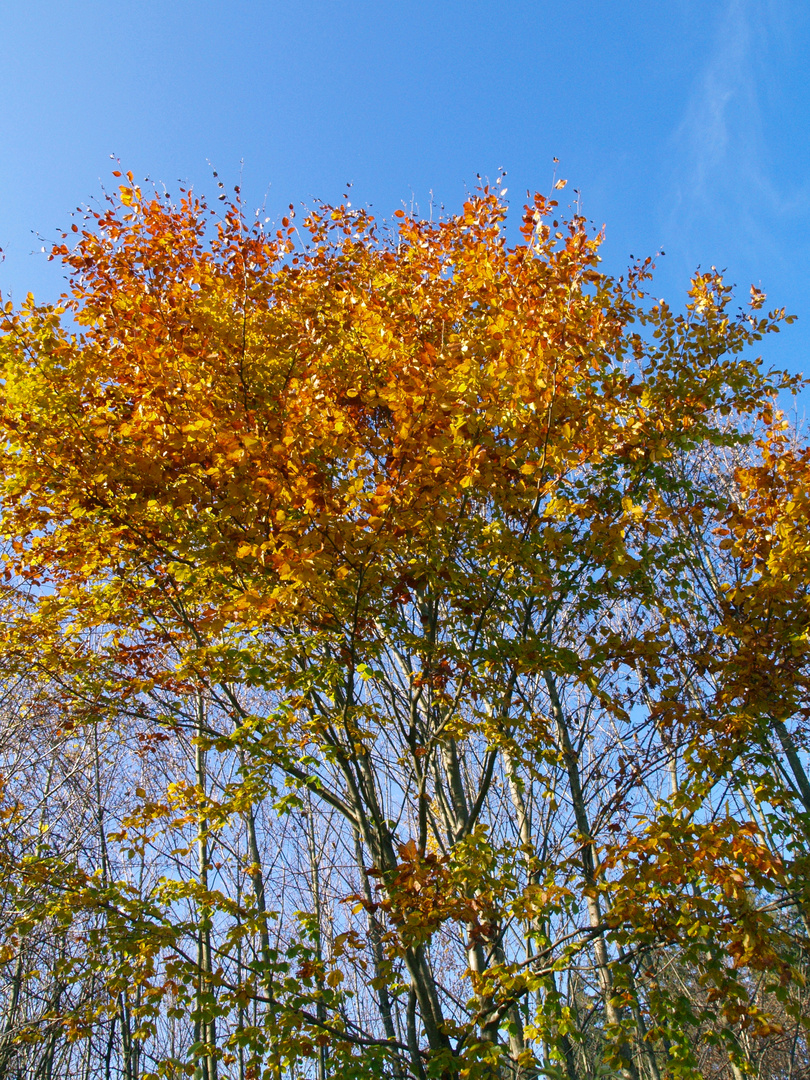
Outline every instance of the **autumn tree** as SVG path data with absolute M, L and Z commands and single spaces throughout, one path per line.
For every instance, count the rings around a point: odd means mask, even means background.
M 767 547 L 783 455 L 771 400 L 791 380 L 765 371 L 750 351 L 785 318 L 754 292 L 749 310 L 733 313 L 731 291 L 715 271 L 695 276 L 683 313 L 648 297 L 649 260 L 616 279 L 599 270 L 600 237 L 539 194 L 524 211 L 517 244 L 506 239 L 506 204 L 497 186 L 471 196 L 460 215 L 432 224 L 402 213 L 382 227 L 366 211 L 316 206 L 297 228 L 292 208 L 273 233 L 248 219 L 237 197 L 220 215 L 195 196 L 144 195 L 131 178 L 53 252 L 68 268 L 69 289 L 57 307 L 5 305 L 2 346 L 4 626 L 0 648 L 9 746 L 34 740 L 49 778 L 76 762 L 83 789 L 69 830 L 51 827 L 56 788 L 34 789 L 17 758 L 6 765 L 1 856 L 6 994 L 0 1074 L 107 1076 L 530 1077 L 683 1077 L 806 1068 L 806 775 L 803 771 L 805 664 L 807 576 L 783 599 L 784 563 L 804 558 L 791 540 Z M 764 624 L 776 627 L 766 690 L 756 683 Z M 759 470 L 752 430 L 770 456 Z M 46 949 L 51 976 L 31 956 Z

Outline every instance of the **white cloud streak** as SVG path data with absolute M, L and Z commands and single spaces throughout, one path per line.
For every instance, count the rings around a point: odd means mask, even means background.
M 684 209 L 694 223 L 709 210 L 717 217 L 724 217 L 731 211 L 739 223 L 740 212 L 746 213 L 753 189 L 762 187 L 762 136 L 755 61 L 752 46 L 756 30 L 749 0 L 728 0 L 717 26 L 716 45 L 696 82 L 675 137 L 675 148 L 679 159 L 677 213 L 682 222 Z
M 772 253 L 774 220 L 807 211 L 808 186 L 789 192 L 775 178 L 769 155 L 763 113 L 773 123 L 768 97 L 770 89 L 779 83 L 779 66 L 790 49 L 791 0 L 726 0 L 716 21 L 713 46 L 704 65 L 697 76 L 673 140 L 674 157 L 667 232 L 678 235 L 685 248 L 701 249 L 707 233 L 728 238 L 742 255 Z
M 734 152 L 745 130 L 733 122 L 743 109 L 749 120 L 746 142 L 751 142 L 751 129 L 758 119 L 756 88 L 750 54 L 751 30 L 745 0 L 729 0 L 719 33 L 719 45 L 704 71 L 689 106 L 680 132 L 682 140 L 688 141 L 693 159 L 692 167 L 696 192 L 706 195 L 718 169 L 723 167 Z

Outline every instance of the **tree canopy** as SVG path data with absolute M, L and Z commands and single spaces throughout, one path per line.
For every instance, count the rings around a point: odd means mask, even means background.
M 773 405 L 796 381 L 765 369 L 755 355 L 760 341 L 789 319 L 754 288 L 744 310 L 716 270 L 694 276 L 683 311 L 649 295 L 650 259 L 617 278 L 600 270 L 600 235 L 538 194 L 524 210 L 517 243 L 510 243 L 500 185 L 471 194 L 461 213 L 433 223 L 402 212 L 382 226 L 365 210 L 320 205 L 267 231 L 235 198 L 213 211 L 197 196 L 146 194 L 128 182 L 53 248 L 70 281 L 58 306 L 4 305 L 0 429 L 3 578 L 0 883 L 1 1075 L 111 1077 L 555 1077 L 798 1077 L 807 1071 L 810 784 L 807 776 L 810 459 Z

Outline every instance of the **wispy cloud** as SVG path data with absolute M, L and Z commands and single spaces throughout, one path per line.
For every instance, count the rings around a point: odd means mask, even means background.
M 775 179 L 769 159 L 766 119 L 773 120 L 768 96 L 789 43 L 791 0 L 726 0 L 716 21 L 714 41 L 706 61 L 695 80 L 673 139 L 674 164 L 669 213 L 669 233 L 677 229 L 685 248 L 700 248 L 707 233 L 732 237 L 741 254 L 764 254 L 772 245 L 774 220 L 807 210 L 808 188 L 789 191 Z
M 759 114 L 754 73 L 750 54 L 752 30 L 745 0 L 729 0 L 718 33 L 718 43 L 696 86 L 678 134 L 680 142 L 688 144 L 696 193 L 705 195 L 715 173 L 726 165 L 732 153 L 738 158 L 740 136 L 744 136 L 751 150 L 753 130 L 758 126 Z M 738 123 L 743 113 L 748 122 L 744 127 Z
M 694 223 L 709 210 L 717 218 L 732 213 L 739 224 L 739 216 L 748 201 L 747 194 L 754 187 L 760 187 L 762 168 L 761 118 L 757 89 L 756 65 L 752 45 L 756 29 L 748 0 L 728 0 L 718 22 L 715 46 L 695 83 L 674 140 L 678 160 L 676 205 L 673 209 L 683 225 L 684 215 Z

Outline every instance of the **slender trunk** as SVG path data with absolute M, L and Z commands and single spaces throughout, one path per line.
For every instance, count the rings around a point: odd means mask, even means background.
M 513 1001 L 509 1006 L 506 1015 L 509 1021 L 509 1033 L 508 1033 L 510 1052 L 514 1064 L 513 1069 L 516 1080 L 520 1080 L 524 1072 L 518 1063 L 526 1048 L 523 1022 L 517 1001 Z M 500 964 L 507 964 L 507 959 L 504 949 L 499 944 L 495 949 L 495 959 Z
M 455 839 L 462 835 L 469 818 L 469 810 L 464 788 L 456 741 L 449 738 L 442 746 L 442 757 L 450 798 L 450 805 L 452 809 Z
M 249 876 L 257 914 L 259 949 L 261 960 L 261 981 L 267 997 L 267 1011 L 274 1022 L 276 1009 L 273 964 L 268 925 L 265 883 L 257 832 L 255 807 L 251 803 L 244 813 L 250 863 Z M 244 752 L 240 750 L 240 760 L 243 772 L 247 771 Z M 256 1022 L 257 1003 L 254 998 L 254 1026 Z M 240 1062 L 243 1062 L 244 1051 L 240 1050 Z M 281 1075 L 280 1065 L 276 1065 L 277 1075 Z
M 502 752 L 512 804 L 515 811 L 521 843 L 528 852 L 534 852 L 530 815 L 526 806 L 522 788 L 513 757 L 505 745 Z M 563 1058 L 569 1080 L 577 1080 L 574 1049 L 569 1037 L 565 1032 L 554 1038 L 556 1048 Z M 538 919 L 531 920 L 527 928 L 527 952 L 531 955 L 533 937 L 542 933 L 543 928 Z M 550 989 L 555 989 L 553 972 L 548 977 Z M 537 875 L 529 874 L 529 884 L 536 883 Z M 523 1028 L 521 1024 L 520 1031 L 520 1049 L 524 1041 Z M 514 1055 L 516 1047 L 511 1047 Z
M 575 1047 L 567 1032 L 556 1034 L 555 1041 L 555 1047 L 563 1059 L 568 1080 L 579 1080 Z M 556 997 L 557 991 L 556 979 L 554 973 L 550 972 L 547 978 L 548 988 Z
M 266 899 L 262 861 L 259 848 L 256 824 L 255 807 L 251 804 L 244 814 L 250 863 L 249 875 L 253 894 L 259 918 L 259 938 L 262 961 L 265 966 L 265 976 L 263 980 L 269 995 L 272 988 L 272 980 L 270 974 L 271 956 L 267 917 Z M 240 761 L 244 772 L 246 764 L 244 752 L 240 750 Z
M 104 1060 L 104 1080 L 111 1080 L 111 1071 L 112 1057 L 115 1040 L 115 1030 L 118 1016 L 114 1015 L 111 1019 Z
M 614 1029 L 618 1040 L 616 1048 L 620 1059 L 619 1073 L 627 1080 L 638 1080 L 636 1065 L 621 1029 L 623 1017 L 614 992 L 614 983 L 605 936 L 602 930 L 602 914 L 597 889 L 597 871 L 587 810 L 582 788 L 578 759 L 573 747 L 554 678 L 551 672 L 545 672 L 545 678 L 564 762 L 579 837 L 589 923 L 594 931 L 594 953 L 607 1024 Z
M 481 1031 L 483 1036 L 495 1045 L 498 1040 L 499 1022 L 492 1017 L 498 1007 L 491 997 L 482 995 L 480 988 L 483 975 L 486 969 L 486 960 L 483 947 L 478 941 L 474 941 L 467 947 L 467 957 L 469 969 L 474 978 L 474 986 L 476 983 L 476 1005 L 481 1021 Z
M 810 781 L 804 768 L 798 753 L 793 738 L 783 721 L 775 721 L 774 726 L 797 787 L 800 801 L 805 812 L 810 815 Z M 810 935 L 810 907 L 804 899 L 800 892 L 797 896 L 795 907 L 806 933 Z M 810 839 L 810 834 L 805 827 L 804 831 L 806 839 Z
M 406 1015 L 407 1043 L 411 1059 L 411 1066 L 416 1075 L 421 1078 L 425 1075 L 420 1053 L 418 1036 L 416 1026 L 416 1014 L 417 996 L 415 990 L 412 986 L 408 992 Z
M 805 811 L 810 812 L 810 781 L 800 759 L 793 740 L 784 722 L 776 721 L 774 726 L 784 753 L 793 774 Z
M 211 917 L 207 899 L 209 884 L 208 818 L 204 816 L 199 821 L 197 839 L 198 863 L 198 879 L 203 899 L 199 911 L 198 944 L 198 988 L 196 1010 L 199 1015 L 199 1040 L 205 1044 L 206 1048 L 198 1066 L 201 1080 L 217 1080 L 217 1064 L 213 1052 L 216 1045 L 216 1032 L 214 1018 L 203 998 L 212 992 Z M 202 741 L 205 715 L 202 695 L 197 696 L 197 727 L 195 743 L 195 778 L 200 797 L 204 799 L 206 795 L 206 757 Z
M 447 795 L 444 799 L 446 826 L 454 841 L 463 836 L 469 823 L 470 811 L 465 791 L 456 741 L 449 738 L 442 746 L 442 761 L 447 789 Z M 477 990 L 477 1008 L 482 1018 L 481 1029 L 483 1036 L 494 1044 L 498 1044 L 499 1020 L 492 1015 L 497 1011 L 497 1003 Z M 482 942 L 472 940 L 467 949 L 468 965 L 480 987 L 487 966 L 487 959 Z
M 91 1074 L 92 1057 L 93 1045 L 92 1034 L 88 1034 L 85 1041 L 85 1048 L 82 1080 L 90 1080 Z M 90 995 L 90 999 L 93 1000 L 95 996 L 95 976 L 91 977 Z
M 13 1035 L 22 984 L 23 970 L 23 942 L 20 940 L 11 982 L 8 1006 L 3 1025 L 3 1031 L 0 1037 L 0 1080 L 4 1080 L 8 1073 L 8 1064 L 14 1052 Z
M 353 756 L 337 757 L 337 763 L 347 784 L 347 801 L 355 818 L 362 842 L 366 846 L 384 878 L 394 872 L 397 864 L 392 838 L 376 790 L 374 775 L 364 751 Z M 429 1046 L 433 1051 L 448 1052 L 451 1047 L 450 1040 L 443 1030 L 444 1019 L 434 979 L 422 944 L 405 950 L 404 961 L 415 994 Z M 357 772 L 349 766 L 353 763 Z
M 120 1005 L 122 1074 L 124 1080 L 133 1080 L 132 1063 L 132 1042 L 130 1012 L 126 998 L 122 993 L 120 997 Z
M 241 915 L 237 913 L 237 924 L 239 932 L 237 939 L 237 974 L 236 978 L 238 987 L 242 985 L 244 977 L 243 958 L 243 945 L 241 931 Z M 240 1038 L 237 1046 L 238 1074 L 239 1080 L 245 1080 L 244 1047 Z M 245 1023 L 245 1014 L 244 999 L 240 996 L 237 1014 L 237 1031 L 240 1035 L 244 1031 Z M 236 898 L 237 912 L 241 912 L 242 894 L 241 874 L 237 873 L 236 878 Z
M 637 1031 L 639 1048 L 646 1072 L 649 1080 L 661 1080 L 660 1072 L 654 1051 L 647 1038 L 647 1030 L 640 1004 L 636 998 L 632 1008 L 633 1016 Z
M 423 1025 L 430 1049 L 434 1051 L 446 1051 L 450 1049 L 450 1042 L 443 1030 L 443 1018 L 433 975 L 429 965 L 422 944 L 405 950 L 404 960 L 419 1007 Z
M 370 881 L 365 866 L 359 833 L 355 829 L 354 834 L 355 854 L 364 896 L 366 902 L 368 934 L 375 971 L 375 977 L 379 984 L 378 995 L 378 1006 L 387 1039 L 396 1040 L 396 1032 L 393 1019 L 391 1001 L 387 986 L 384 980 L 384 956 L 382 944 L 382 932 L 377 918 L 372 909 L 373 899 Z
M 100 767 L 100 754 L 98 736 L 98 726 L 94 723 L 93 728 L 94 760 L 94 782 L 96 801 L 96 814 L 100 851 L 102 879 L 105 883 L 109 880 L 109 862 L 104 819 L 104 807 L 102 799 Z
M 53 1072 L 53 1065 L 55 1053 L 56 1033 L 52 1028 L 47 1037 L 44 1052 L 40 1060 L 36 1075 L 37 1080 L 52 1080 Z
M 322 921 L 320 875 L 315 842 L 314 819 L 310 803 L 308 809 L 304 813 L 305 829 L 310 865 L 310 876 L 316 927 L 315 949 L 319 973 L 322 968 L 323 959 L 322 936 Z M 326 1080 L 327 1050 L 326 1045 L 320 1045 L 318 1052 L 318 1080 Z M 321 995 L 316 1004 L 316 1017 L 320 1024 L 326 1023 L 326 1009 Z M 320 974 L 319 977 L 319 989 L 322 995 L 324 988 Z

